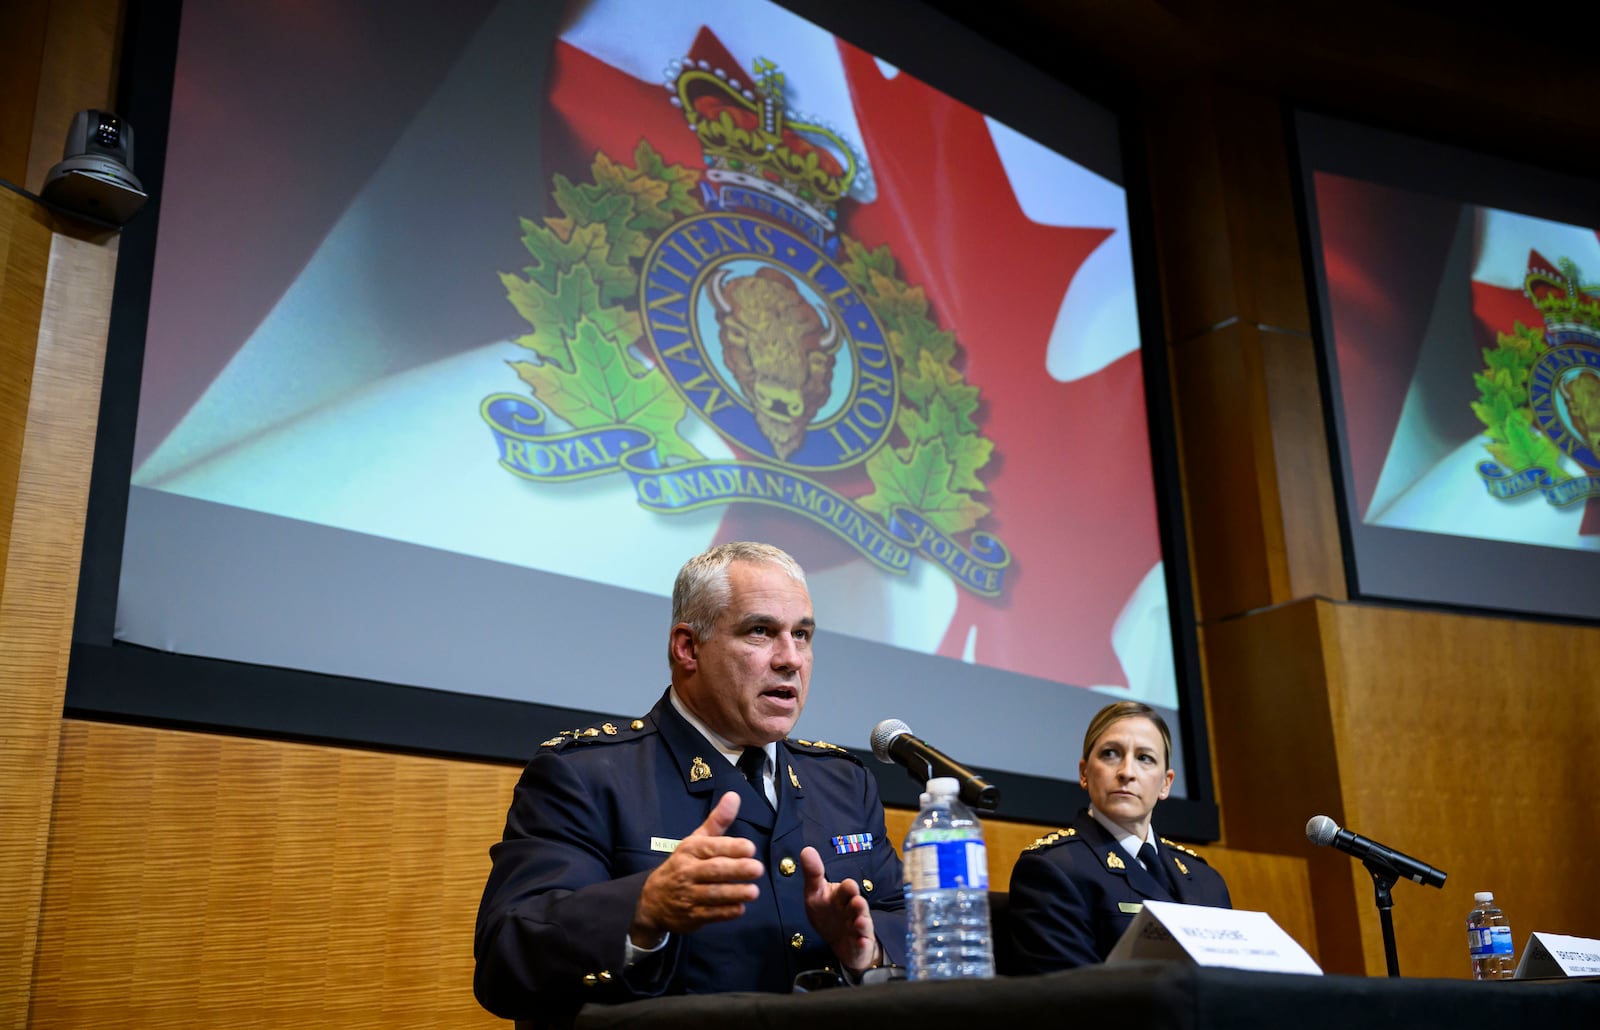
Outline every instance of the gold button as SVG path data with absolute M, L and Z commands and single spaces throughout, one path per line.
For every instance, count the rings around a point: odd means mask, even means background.
M 589 987 L 594 987 L 598 982 L 598 977 L 594 974 L 585 974 L 582 979 L 584 986 Z
M 779 870 L 781 874 L 786 877 L 792 876 L 796 869 L 796 865 L 792 858 L 784 857 L 779 864 Z
M 639 719 L 635 719 L 630 723 L 630 728 L 636 731 L 644 729 L 644 722 Z
M 802 933 L 795 932 L 790 939 L 790 944 L 793 949 L 798 950 L 804 947 L 805 939 Z
M 608 983 L 613 979 L 612 974 L 608 971 L 603 970 L 598 975 L 599 982 L 604 983 Z
M 871 893 L 873 890 L 873 882 L 869 879 L 864 878 L 861 882 L 864 893 Z

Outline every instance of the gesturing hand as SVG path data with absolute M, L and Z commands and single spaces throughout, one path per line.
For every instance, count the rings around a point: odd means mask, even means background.
M 816 849 L 808 846 L 801 851 L 801 863 L 804 875 L 804 895 L 808 919 L 844 966 L 857 973 L 873 965 L 877 955 L 877 943 L 869 906 L 856 881 L 852 879 L 835 882 L 826 880 L 824 863 Z
M 723 836 L 738 814 L 740 799 L 738 793 L 728 792 L 720 798 L 704 822 L 678 845 L 672 854 L 646 878 L 629 933 L 636 947 L 654 948 L 666 933 L 688 933 L 710 923 L 735 919 L 744 913 L 745 905 L 760 896 L 756 880 L 763 876 L 764 866 L 754 858 L 755 845 L 747 839 Z

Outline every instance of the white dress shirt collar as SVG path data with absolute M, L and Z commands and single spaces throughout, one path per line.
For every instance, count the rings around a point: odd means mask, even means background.
M 709 741 L 730 764 L 736 765 L 743 752 L 744 748 L 732 744 L 714 731 L 688 709 L 682 702 L 674 688 L 669 688 L 669 701 L 677 712 Z M 766 757 L 763 769 L 764 790 L 770 803 L 776 801 L 773 781 L 776 761 L 776 742 L 770 742 L 763 746 Z
M 1142 839 L 1125 828 L 1099 813 L 1091 805 L 1088 812 L 1104 829 L 1114 837 L 1125 852 L 1136 860 L 1140 860 L 1139 852 L 1142 845 L 1147 842 L 1156 847 L 1158 839 L 1151 823 L 1147 828 L 1147 837 Z

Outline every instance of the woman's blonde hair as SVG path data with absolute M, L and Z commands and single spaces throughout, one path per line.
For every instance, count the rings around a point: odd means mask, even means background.
M 1114 722 L 1131 717 L 1142 717 L 1151 721 L 1158 729 L 1162 738 L 1165 751 L 1164 762 L 1167 768 L 1171 768 L 1171 737 L 1167 724 L 1157 710 L 1144 703 L 1132 701 L 1124 701 L 1108 705 L 1100 710 L 1089 723 L 1084 740 L 1082 758 L 1087 760 L 1095 742 Z

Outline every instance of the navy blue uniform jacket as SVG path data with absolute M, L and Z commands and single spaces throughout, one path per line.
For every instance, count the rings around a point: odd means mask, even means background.
M 1108 955 L 1145 900 L 1170 901 L 1215 907 L 1232 907 L 1224 879 L 1193 852 L 1162 840 L 1157 849 L 1178 889 L 1176 896 L 1161 886 L 1084 808 L 1069 827 L 1047 835 L 1023 851 L 1013 869 L 1009 891 L 1009 922 L 1017 972 L 1041 973 L 1101 962 Z
M 806 918 L 799 853 L 807 844 L 818 849 L 830 880 L 855 879 L 864 888 L 887 959 L 904 964 L 904 902 L 900 861 L 887 838 L 877 783 L 856 758 L 831 745 L 785 740 L 776 745 L 777 813 L 734 767 L 672 707 L 665 694 L 644 719 L 590 728 L 547 742 L 527 766 L 515 791 L 502 841 L 491 847 L 492 868 L 479 911 L 475 937 L 475 993 L 482 1006 L 502 1017 L 564 1023 L 585 1002 L 613 1003 L 650 995 L 728 991 L 788 991 L 797 972 L 839 964 Z M 752 840 L 765 869 L 759 896 L 738 920 L 711 924 L 687 935 L 673 934 L 665 951 L 624 972 L 625 940 L 646 876 L 666 858 L 671 844 L 689 835 L 705 820 L 718 797 L 731 790 L 741 794 L 740 814 L 728 833 Z M 639 971 L 666 962 L 664 982 L 646 983 Z

